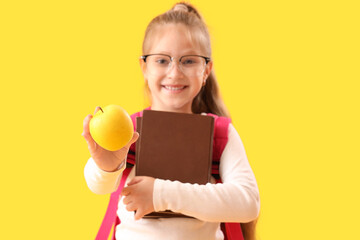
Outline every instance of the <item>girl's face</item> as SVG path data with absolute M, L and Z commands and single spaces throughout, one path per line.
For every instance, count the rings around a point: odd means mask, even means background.
M 147 81 L 151 95 L 152 105 L 152 110 L 168 111 L 175 112 L 192 113 L 191 108 L 193 99 L 200 91 L 212 68 L 212 62 L 209 62 L 206 66 L 204 71 L 200 74 L 189 76 L 182 71 L 179 67 L 179 58 L 185 55 L 199 55 L 208 57 L 201 49 L 199 45 L 191 41 L 189 36 L 187 27 L 182 24 L 167 24 L 157 28 L 152 37 L 152 42 L 149 47 L 149 51 L 144 54 L 165 54 L 175 58 L 174 59 L 169 70 L 165 73 L 160 75 L 150 73 L 145 62 L 140 59 L 140 62 L 145 81 Z

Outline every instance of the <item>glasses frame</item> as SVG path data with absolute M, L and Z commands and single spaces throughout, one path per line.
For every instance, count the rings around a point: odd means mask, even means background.
M 155 55 L 159 55 L 166 56 L 170 58 L 170 59 L 172 63 L 175 58 L 169 55 L 165 54 L 146 54 L 148 55 L 143 55 L 140 57 L 146 64 L 146 61 L 147 57 Z M 200 57 L 204 59 L 205 59 L 205 65 L 206 65 L 212 60 L 208 57 L 207 57 L 199 55 L 185 55 L 180 57 L 178 62 L 179 62 L 180 65 L 181 63 L 181 59 L 184 57 L 195 56 Z

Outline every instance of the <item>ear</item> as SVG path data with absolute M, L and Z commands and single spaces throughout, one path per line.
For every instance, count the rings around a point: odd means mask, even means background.
M 203 80 L 205 81 L 209 76 L 211 72 L 213 66 L 213 62 L 211 60 L 206 66 L 204 73 L 204 77 Z
M 146 64 L 143 59 L 139 58 L 139 62 L 144 78 L 144 80 L 147 81 L 146 70 Z

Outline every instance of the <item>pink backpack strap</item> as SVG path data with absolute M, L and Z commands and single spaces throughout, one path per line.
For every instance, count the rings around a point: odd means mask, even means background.
M 131 170 L 131 168 L 126 168 L 122 174 L 122 177 L 118 188 L 117 191 L 113 192 L 110 197 L 110 201 L 108 205 L 108 207 L 101 225 L 95 240 L 107 240 L 110 233 L 111 229 L 114 224 L 117 217 L 117 208 L 119 200 L 120 194 L 125 184 L 127 178 Z M 115 229 L 116 225 L 115 227 L 114 225 L 114 231 Z M 114 232 L 114 237 L 115 235 L 115 230 Z
M 228 127 L 231 122 L 230 118 L 223 117 L 212 114 L 208 114 L 209 116 L 213 116 L 215 119 L 214 135 L 213 150 L 213 157 L 212 172 L 213 176 L 219 176 L 217 182 L 222 183 L 219 175 L 219 169 L 220 159 L 223 151 L 227 143 L 228 139 Z M 242 232 L 240 223 L 222 223 L 222 229 L 224 232 L 225 240 L 244 240 Z
M 123 189 L 127 178 L 132 168 L 127 167 L 124 171 L 118 188 L 116 191 L 111 194 L 109 203 L 106 212 L 99 230 L 95 240 L 107 240 L 109 235 L 111 231 L 112 226 L 114 226 L 113 237 L 114 240 L 115 238 L 115 230 L 116 226 L 120 223 L 120 219 L 117 216 L 117 211 L 120 194 L 122 190 Z M 131 117 L 134 127 L 135 130 L 136 128 L 136 117 L 141 117 L 143 113 L 142 111 L 131 115 L 130 117 Z M 135 159 L 133 155 L 134 154 L 128 154 L 128 160 L 126 161 L 132 162 L 132 160 L 135 164 Z M 130 147 L 130 151 L 135 150 L 135 144 L 134 144 Z
M 226 235 L 225 240 L 244 240 L 244 238 L 242 232 L 240 223 L 224 223 L 226 232 Z
M 231 124 L 231 119 L 226 117 L 219 116 L 212 114 L 208 114 L 206 115 L 214 117 L 215 122 L 214 123 L 214 137 L 213 146 L 212 175 L 217 181 L 218 182 L 220 182 L 219 168 L 221 155 L 227 143 L 228 139 L 228 129 L 230 122 Z

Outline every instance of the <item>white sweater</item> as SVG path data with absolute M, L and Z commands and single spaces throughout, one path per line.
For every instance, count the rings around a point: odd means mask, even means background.
M 228 142 L 221 156 L 219 170 L 223 184 L 215 184 L 209 183 L 205 185 L 191 184 L 186 184 L 175 181 L 156 179 L 154 184 L 153 199 L 155 212 L 167 209 L 195 217 L 197 219 L 181 218 L 143 219 L 136 221 L 134 219 L 134 213 L 126 210 L 121 198 L 119 202 L 117 213 L 122 222 L 116 227 L 116 238 L 123 240 L 152 239 L 156 240 L 160 239 L 215 240 L 225 239 L 220 229 L 220 222 L 248 222 L 255 219 L 259 213 L 260 206 L 259 193 L 255 177 L 249 164 L 247 158 L 241 139 L 232 124 L 229 124 Z M 106 172 L 100 169 L 93 160 L 90 158 L 85 167 L 85 179 L 91 191 L 98 194 L 107 194 L 116 190 L 122 175 L 122 170 L 114 172 Z M 134 176 L 136 165 L 130 173 L 126 182 L 129 182 Z

